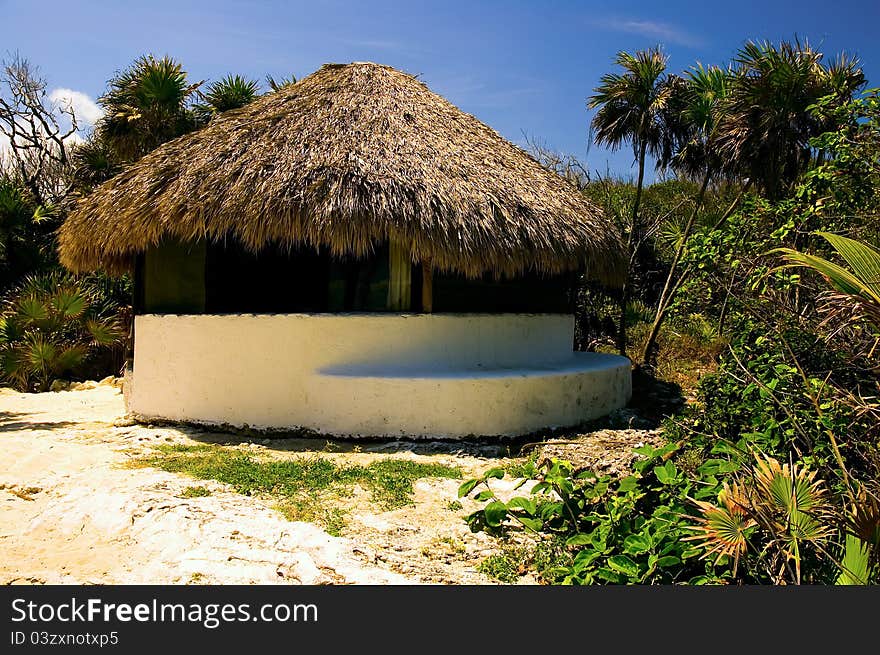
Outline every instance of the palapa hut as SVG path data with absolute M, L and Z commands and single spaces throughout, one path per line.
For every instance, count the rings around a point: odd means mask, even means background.
M 331 434 L 442 436 L 521 434 L 546 426 L 576 424 L 624 405 L 630 393 L 629 360 L 611 355 L 573 352 L 572 281 L 581 272 L 614 284 L 621 274 L 621 238 L 603 214 L 572 186 L 472 116 L 461 111 L 412 76 L 371 62 L 324 66 L 314 74 L 216 118 L 207 127 L 159 147 L 82 200 L 60 230 L 60 259 L 71 270 L 135 271 L 134 365 L 126 390 L 130 410 L 140 416 L 272 428 L 304 427 Z

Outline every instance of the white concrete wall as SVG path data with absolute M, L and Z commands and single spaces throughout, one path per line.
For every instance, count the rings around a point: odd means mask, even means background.
M 146 417 L 272 428 L 302 427 L 333 435 L 458 437 L 469 435 L 523 434 L 543 427 L 569 425 L 595 418 L 625 404 L 631 392 L 629 360 L 616 356 L 572 352 L 573 318 L 567 315 L 381 314 L 292 314 L 284 315 L 145 315 L 136 317 L 134 367 L 129 410 Z

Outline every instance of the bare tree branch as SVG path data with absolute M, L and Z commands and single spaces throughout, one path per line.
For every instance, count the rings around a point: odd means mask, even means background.
M 65 178 L 70 165 L 69 150 L 69 139 L 78 132 L 78 123 L 72 104 L 55 105 L 49 100 L 46 90 L 47 83 L 39 74 L 39 70 L 17 54 L 11 60 L 3 62 L 0 80 L 0 132 L 8 142 L 9 156 L 17 176 L 41 204 L 57 203 L 65 198 L 70 190 Z M 62 127 L 62 123 L 69 123 L 68 127 Z
M 589 172 L 582 162 L 574 155 L 557 152 L 533 136 L 523 133 L 523 137 L 527 146 L 526 151 L 543 166 L 568 180 L 579 189 L 583 189 L 591 181 Z

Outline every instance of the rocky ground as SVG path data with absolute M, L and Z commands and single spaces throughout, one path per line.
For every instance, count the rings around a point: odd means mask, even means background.
M 272 439 L 212 432 L 192 426 L 138 425 L 125 418 L 122 395 L 112 379 L 42 394 L 24 394 L 0 388 L 0 425 L 5 453 L 0 471 L 0 583 L 281 583 L 490 583 L 475 567 L 499 547 L 491 537 L 470 533 L 462 518 L 478 505 L 468 500 L 456 502 L 457 480 L 431 478 L 417 481 L 412 505 L 385 512 L 376 506 L 365 491 L 344 499 L 347 521 L 341 537 L 332 536 L 315 524 L 287 521 L 273 506 L 272 499 L 240 495 L 219 482 L 198 482 L 212 492 L 206 497 L 186 498 L 183 491 L 194 484 L 191 478 L 150 468 L 129 468 L 130 461 L 149 453 L 157 444 L 218 442 L 268 457 L 283 458 L 314 454 L 364 464 L 382 457 L 403 457 L 458 466 L 466 478 L 490 467 L 509 464 L 510 444 L 426 442 L 329 442 L 301 439 Z M 621 429 L 606 429 L 583 435 L 567 435 L 525 447 L 538 449 L 538 456 L 563 457 L 601 473 L 618 473 L 630 467 L 632 447 L 657 440 L 656 433 L 625 413 L 616 417 Z M 494 485 L 502 496 L 511 494 L 516 481 L 506 479 Z

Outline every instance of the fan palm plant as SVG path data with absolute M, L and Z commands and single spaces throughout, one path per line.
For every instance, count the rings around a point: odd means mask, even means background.
M 64 273 L 53 272 L 46 274 L 27 277 L 7 299 L 0 320 L 0 371 L 5 378 L 23 390 L 47 390 L 54 378 L 76 373 L 95 349 L 110 348 L 120 345 L 125 335 L 124 326 L 116 306 L 100 297 L 87 283 Z
M 626 239 L 627 248 L 631 261 L 641 235 L 639 212 L 643 189 L 646 160 L 649 154 L 662 159 L 668 151 L 667 106 L 673 90 L 666 72 L 668 58 L 658 47 L 634 53 L 620 52 L 615 61 L 622 71 L 604 75 L 587 103 L 589 107 L 597 110 L 591 122 L 596 143 L 615 150 L 627 143 L 631 144 L 638 168 L 637 184 Z M 629 283 L 625 280 L 621 295 L 621 315 L 618 337 L 618 350 L 625 355 L 627 342 L 624 315 L 629 298 Z
M 701 542 L 704 557 L 716 556 L 716 562 L 725 556 L 733 558 L 734 576 L 739 560 L 753 552 L 755 563 L 763 564 L 773 580 L 778 583 L 787 581 L 800 584 L 802 577 L 801 565 L 808 547 L 821 552 L 825 543 L 835 532 L 829 521 L 831 510 L 825 485 L 815 472 L 794 464 L 781 464 L 773 458 L 759 456 L 751 471 L 733 484 L 724 486 L 717 505 L 703 501 L 694 501 L 702 513 L 696 518 L 695 535 L 686 539 Z
M 128 68 L 119 73 L 109 81 L 109 90 L 98 99 L 106 113 L 96 126 L 97 136 L 110 146 L 117 158 L 123 161 L 130 161 L 139 158 L 159 145 L 188 131 L 195 127 L 195 118 L 190 105 L 193 95 L 202 83 L 190 84 L 181 64 L 166 56 L 160 59 L 148 55 L 139 58 Z
M 844 515 L 847 533 L 840 565 L 841 572 L 837 580 L 838 585 L 864 585 L 875 579 L 880 570 L 880 496 L 875 482 L 872 490 L 862 483 L 853 494 L 851 503 Z
M 238 75 L 227 75 L 227 76 L 209 85 L 204 93 L 200 93 L 203 102 L 196 105 L 195 109 L 201 120 L 207 122 L 214 116 L 220 113 L 245 106 L 251 102 L 257 97 L 259 89 L 259 83 L 254 80 L 250 80 Z
M 845 265 L 838 264 L 822 257 L 786 248 L 774 250 L 791 266 L 804 267 L 815 271 L 824 277 L 833 290 L 824 295 L 824 309 L 828 315 L 826 322 L 841 321 L 846 324 L 864 320 L 880 331 L 880 250 L 868 244 L 846 237 L 825 232 L 816 233 L 826 240 Z

